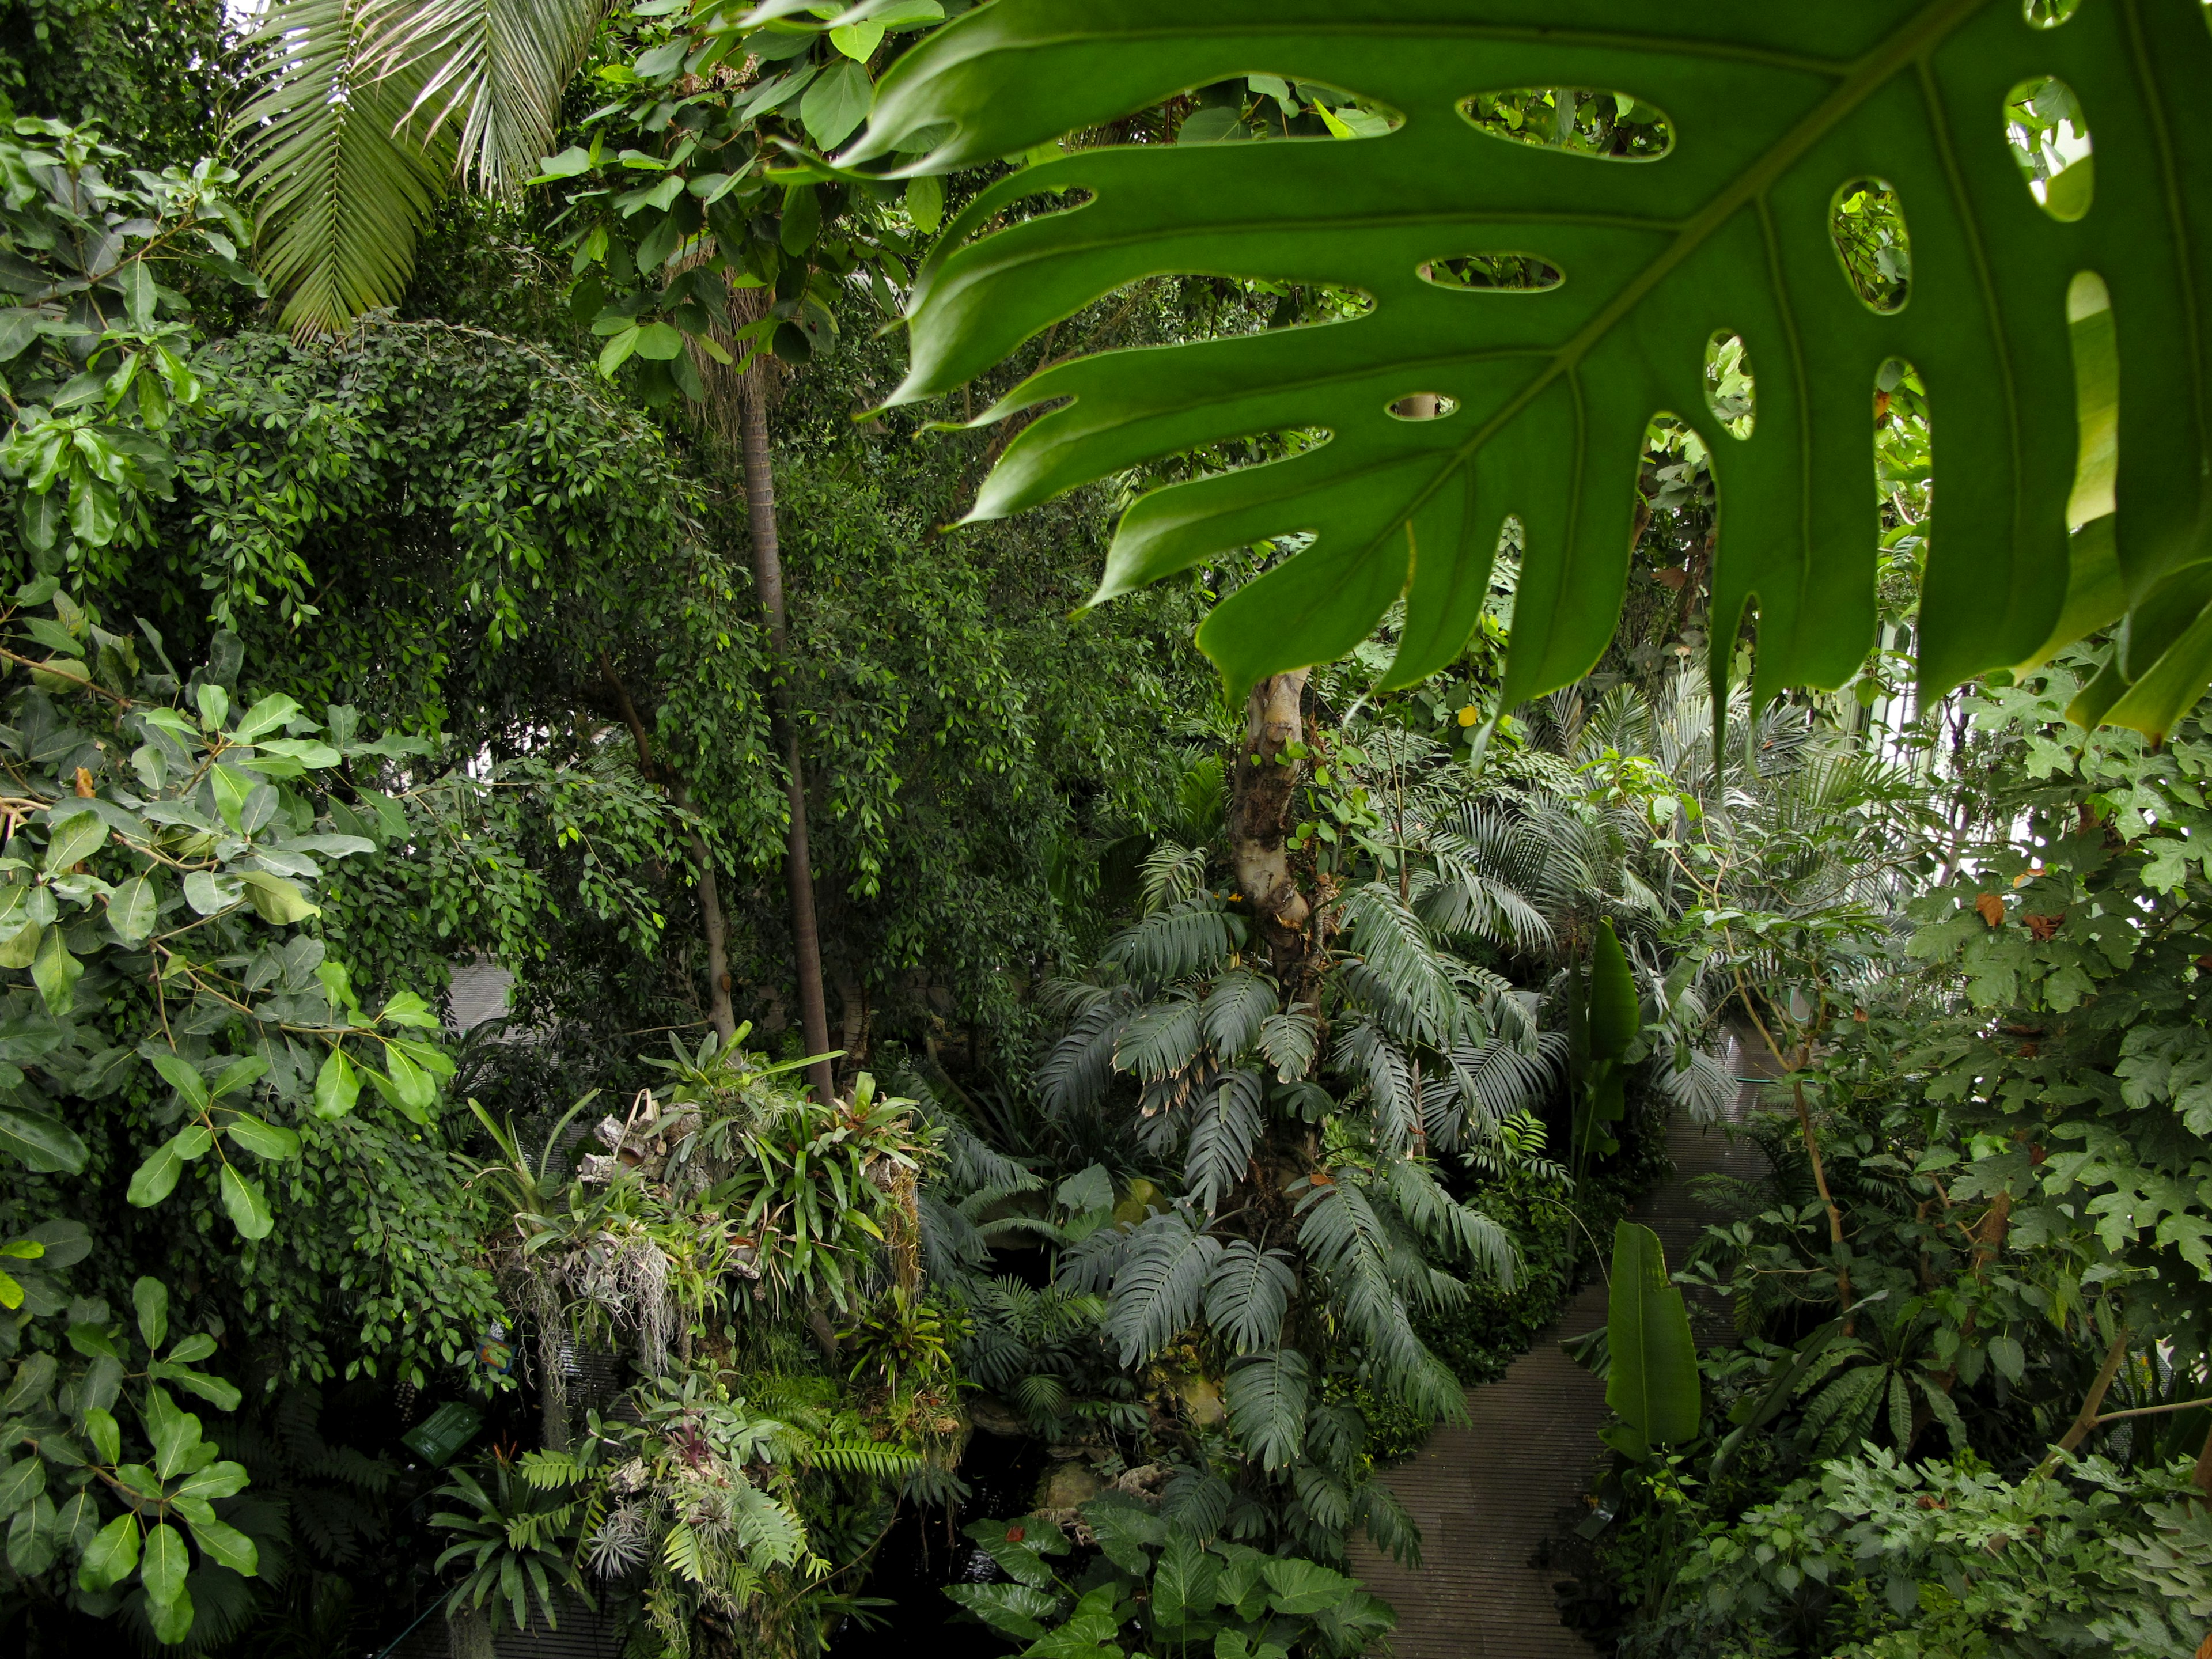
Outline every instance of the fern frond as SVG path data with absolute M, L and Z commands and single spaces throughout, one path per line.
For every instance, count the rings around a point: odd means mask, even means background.
M 758 1488 L 740 1481 L 731 1489 L 737 1504 L 738 1542 L 749 1563 L 757 1569 L 786 1566 L 796 1562 L 806 1552 L 807 1536 L 804 1522 L 787 1505 Z

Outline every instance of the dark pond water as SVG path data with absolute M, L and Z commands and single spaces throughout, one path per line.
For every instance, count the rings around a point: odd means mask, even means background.
M 896 1603 L 876 1611 L 884 1622 L 872 1631 L 849 1620 L 831 1643 L 830 1659 L 973 1659 L 1002 1650 L 1000 1639 L 975 1622 L 951 1623 L 959 1607 L 942 1593 L 945 1584 L 967 1580 L 987 1582 L 998 1576 L 991 1561 L 959 1529 L 976 1517 L 1011 1517 L 1024 1512 L 1048 1458 L 1044 1446 L 1035 1440 L 1008 1438 L 978 1431 L 970 1439 L 959 1471 L 973 1494 L 949 1528 L 943 1510 L 903 1515 L 884 1545 L 863 1594 Z

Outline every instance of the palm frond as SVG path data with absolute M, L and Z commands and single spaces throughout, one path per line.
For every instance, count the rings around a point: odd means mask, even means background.
M 1038 1066 L 1036 1080 L 1039 1096 L 1048 1111 L 1062 1115 L 1095 1105 L 1103 1099 L 1114 1075 L 1114 1056 L 1121 1032 L 1134 1006 L 1133 994 L 1126 988 L 1106 988 L 1060 981 L 1047 988 L 1066 1009 L 1066 1025 Z
M 459 173 L 464 179 L 491 191 L 506 193 L 538 173 L 558 130 L 563 94 L 583 63 L 593 31 L 610 9 L 605 0 L 362 0 L 363 66 L 374 76 L 409 76 L 420 85 L 406 115 L 442 129 L 457 124 Z
M 453 160 L 451 137 L 408 117 L 422 82 L 417 71 L 379 77 L 366 70 L 367 34 L 363 0 L 274 0 L 245 46 L 261 91 L 240 112 L 232 131 L 244 162 L 243 191 L 255 209 L 259 269 L 273 289 L 288 296 L 280 321 L 297 331 L 337 329 L 363 312 L 396 303 L 411 275 L 416 234 L 442 191 Z
M 1410 1149 L 1419 1121 L 1419 1103 L 1415 1097 L 1411 1061 L 1377 1023 L 1369 1018 L 1355 1018 L 1346 1026 L 1332 1059 L 1338 1070 L 1360 1080 L 1370 1102 L 1377 1141 L 1389 1152 L 1401 1153 Z
M 1346 982 L 1389 1022 L 1397 1035 L 1427 1044 L 1448 1044 L 1465 1026 L 1467 1012 L 1448 958 L 1437 950 L 1417 917 L 1389 884 L 1371 882 L 1353 890 L 1341 902 L 1348 945 L 1360 957 L 1356 968 L 1348 969 Z
M 1259 1037 L 1261 1052 L 1280 1083 L 1291 1083 L 1305 1077 L 1310 1070 L 1318 1042 L 1318 1024 L 1310 1009 L 1297 1007 L 1267 1016 L 1261 1022 Z

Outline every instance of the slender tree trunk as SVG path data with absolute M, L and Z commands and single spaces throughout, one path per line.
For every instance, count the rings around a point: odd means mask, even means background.
M 2208 1430 L 2208 1434 L 2192 1472 L 2192 1482 L 2205 1494 L 2208 1500 L 2212 1500 L 2212 1430 Z M 2212 1635 L 2208 1635 L 2207 1641 L 2212 1641 Z
M 1853 1294 L 1847 1261 L 1844 1232 L 1839 1209 L 1832 1199 L 1826 1177 L 1824 1163 L 1802 1081 L 1793 1079 L 1793 1093 L 1803 1143 L 1808 1152 L 1817 1190 L 1826 1212 L 1839 1300 L 1839 1310 L 1844 1318 L 1844 1335 L 1853 1334 Z
M 742 449 L 755 579 L 767 617 L 773 659 L 772 725 L 787 766 L 788 816 L 786 865 L 802 1036 L 809 1055 L 826 1055 L 830 1048 L 811 866 L 805 780 L 796 724 L 793 717 L 788 676 L 787 617 L 766 412 L 758 368 L 747 379 L 741 403 Z M 809 1067 L 806 1074 L 817 1098 L 827 1103 L 835 1094 L 831 1061 L 823 1058 Z
M 701 909 L 709 986 L 708 1019 L 725 1047 L 735 1039 L 735 1024 L 726 947 L 726 921 L 719 896 L 718 878 L 712 854 L 702 836 L 695 832 L 688 837 L 687 850 L 697 870 L 696 893 Z M 654 761 L 649 735 L 635 705 L 604 649 L 599 655 L 602 674 L 632 735 L 641 773 L 648 781 L 661 781 L 678 806 L 690 807 L 689 792 L 674 776 L 664 775 Z
M 2075 1451 L 2096 1425 L 2102 1401 L 2127 1355 L 2130 1332 L 2121 1325 L 2075 1419 L 2053 1451 L 2036 1472 L 2039 1474 L 2048 1474 L 2056 1465 L 2059 1451 Z
M 1304 957 L 1304 931 L 1311 912 L 1290 870 L 1286 844 L 1296 791 L 1304 768 L 1284 751 L 1304 735 L 1302 701 L 1309 672 L 1301 670 L 1262 679 L 1249 694 L 1246 727 L 1236 762 L 1227 823 L 1228 839 L 1238 889 L 1259 921 L 1279 975 L 1288 974 Z

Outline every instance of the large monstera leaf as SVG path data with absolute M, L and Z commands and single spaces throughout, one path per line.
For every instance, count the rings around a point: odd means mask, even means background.
M 1476 623 L 1503 520 L 1524 526 L 1506 703 L 1573 680 L 1594 664 L 1615 625 L 1632 534 L 1634 471 L 1649 421 L 1663 410 L 1693 426 L 1713 453 L 1720 505 L 1713 638 L 1756 608 L 1759 691 L 1849 680 L 1873 641 L 1876 521 L 1870 403 L 1883 364 L 1906 359 L 1929 390 L 1940 483 L 1923 598 L 1920 672 L 1927 687 L 2024 662 L 2133 611 L 2114 675 L 2091 709 L 2154 730 L 2200 691 L 2212 662 L 2212 534 L 2208 534 L 2207 301 L 2212 289 L 2212 132 L 2190 112 L 2212 78 L 2212 37 L 2194 0 L 2087 0 L 2057 27 L 2034 27 L 2018 0 L 1856 0 L 1844 6 L 1722 0 L 1670 9 L 1600 0 L 999 0 L 927 40 L 886 75 L 855 162 L 927 146 L 917 168 L 941 171 L 1018 152 L 1212 82 L 1258 73 L 1343 88 L 1402 118 L 1385 137 L 1084 149 L 994 183 L 951 225 L 915 288 L 907 403 L 954 388 L 1060 317 L 1148 275 L 1191 272 L 1352 288 L 1375 301 L 1355 320 L 1075 360 L 1030 376 L 986 418 L 1062 399 L 1012 442 L 974 509 L 994 518 L 1145 461 L 1245 435 L 1325 428 L 1328 441 L 1286 459 L 1158 489 L 1132 506 L 1109 556 L 1101 599 L 1260 539 L 1310 534 L 1310 544 L 1218 606 L 1200 638 L 1232 685 L 1345 653 L 1403 595 L 1403 639 L 1386 684 L 1408 684 L 1455 657 Z M 1656 160 L 1611 160 L 1501 141 L 1462 112 L 1472 95 L 1544 86 L 1627 94 L 1664 113 L 1674 142 Z M 2019 83 L 2057 76 L 2079 96 L 2096 144 L 2094 202 L 2069 223 L 2038 204 L 2007 144 L 2002 107 Z M 1896 313 L 1871 311 L 1848 281 L 1830 230 L 1840 191 L 1870 178 L 1896 191 L 1911 234 L 1911 297 Z M 1424 277 L 1439 261 L 1498 252 L 1538 256 L 1565 277 L 1543 293 L 1456 290 Z M 1740 440 L 1710 410 L 1703 380 L 1707 341 L 1736 333 L 1756 373 L 1755 423 Z M 1403 420 L 1393 410 L 1420 392 L 1449 400 L 1441 419 Z

